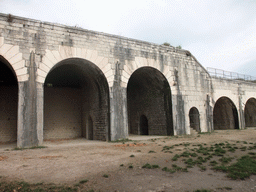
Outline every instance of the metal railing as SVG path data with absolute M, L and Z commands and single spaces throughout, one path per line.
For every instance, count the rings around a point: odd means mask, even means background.
M 249 75 L 241 74 L 235 72 L 225 71 L 220 69 L 210 68 L 208 66 L 207 70 L 212 77 L 228 79 L 235 80 L 240 80 L 254 82 L 256 83 L 256 77 L 254 77 Z

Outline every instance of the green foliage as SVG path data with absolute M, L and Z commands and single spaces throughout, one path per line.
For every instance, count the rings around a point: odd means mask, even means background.
M 170 46 L 170 43 L 166 42 L 161 45 L 167 46 Z
M 172 161 L 177 161 L 180 156 L 181 155 L 176 154 L 172 159 Z
M 151 165 L 147 163 L 148 164 L 143 165 L 142 168 L 153 169 L 160 168 L 159 165 Z
M 231 162 L 233 158 L 231 157 L 224 157 L 223 155 L 223 157 L 219 159 L 219 161 L 225 164 Z
M 89 181 L 86 179 L 79 181 L 80 184 L 83 184 Z
M 235 163 L 227 167 L 223 165 L 221 166 L 216 166 L 212 169 L 219 171 L 227 172 L 228 173 L 227 176 L 233 179 L 243 179 L 247 178 L 251 175 L 254 174 L 255 176 L 256 172 L 256 161 L 254 158 L 247 155 L 248 156 L 243 156 Z
M 197 190 L 193 191 L 195 192 L 211 192 L 211 190 L 203 189 L 199 189 Z
M 110 141 L 108 142 L 115 143 L 123 143 L 123 144 L 130 141 L 133 141 L 127 138 L 123 138 L 125 139 L 119 139 L 114 141 Z

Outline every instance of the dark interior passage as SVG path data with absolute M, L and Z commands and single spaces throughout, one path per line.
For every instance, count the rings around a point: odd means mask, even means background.
M 200 132 L 200 117 L 198 109 L 196 107 L 192 107 L 189 112 L 190 127 L 192 128 L 198 132 Z
M 0 57 L 0 143 L 2 143 L 13 142 L 17 140 L 17 118 L 18 98 L 18 86 L 17 79 L 15 73 L 9 63 L 1 56 Z
M 172 103 L 171 92 L 170 87 L 168 82 L 162 73 L 156 69 L 149 67 L 142 67 L 135 71 L 131 76 L 128 83 L 127 88 L 127 99 L 128 111 L 129 133 L 132 134 L 157 135 L 173 135 L 172 108 Z
M 109 90 L 107 81 L 104 75 L 97 66 L 85 60 L 79 59 L 67 59 L 57 64 L 49 73 L 45 80 L 44 101 L 44 139 L 56 139 L 71 138 L 84 137 L 88 139 L 103 140 L 108 140 L 109 118 L 108 119 L 109 109 Z
M 140 118 L 140 135 L 148 135 L 148 121 L 145 115 L 142 115 Z
M 245 122 L 245 126 L 248 127 L 256 127 L 256 99 L 254 98 L 250 98 L 246 103 L 244 111 Z
M 213 117 L 214 129 L 216 130 L 235 129 L 239 129 L 238 113 L 236 108 L 234 104 L 229 98 L 225 97 L 220 97 L 222 98 L 218 99 L 214 106 L 213 113 Z

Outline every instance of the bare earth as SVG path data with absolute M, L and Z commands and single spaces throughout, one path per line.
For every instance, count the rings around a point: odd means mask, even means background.
M 15 145 L 0 145 L 0 172 L 1 180 L 8 181 L 25 181 L 31 183 L 51 183 L 72 186 L 87 178 L 87 183 L 78 186 L 78 191 L 87 191 L 92 189 L 95 191 L 178 191 L 194 191 L 198 189 L 207 189 L 213 191 L 256 191 L 256 174 L 245 180 L 232 180 L 226 177 L 225 173 L 212 171 L 208 163 L 205 164 L 207 168 L 206 171 L 202 171 L 198 166 L 188 169 L 188 172 L 181 172 L 171 173 L 162 171 L 163 166 L 171 168 L 174 163 L 185 168 L 184 162 L 180 159 L 174 162 L 171 160 L 175 154 L 181 154 L 184 150 L 185 146 L 181 145 L 174 148 L 171 153 L 166 153 L 162 152 L 163 146 L 171 146 L 176 144 L 187 143 L 191 144 L 188 148 L 193 148 L 192 145 L 199 144 L 205 144 L 208 146 L 215 143 L 226 142 L 240 144 L 244 141 L 256 143 L 256 129 L 249 129 L 245 130 L 236 130 L 216 131 L 210 134 L 203 134 L 192 136 L 166 137 L 136 136 L 129 137 L 133 141 L 117 143 L 94 141 L 90 141 L 83 139 L 52 141 L 48 141 L 43 144 L 48 148 L 38 149 L 14 150 Z M 248 151 L 242 151 L 238 150 L 234 153 L 228 153 L 227 156 L 233 156 L 237 158 L 248 153 Z M 160 165 L 159 169 L 143 169 L 142 167 L 145 163 Z M 217 156 L 211 160 L 218 160 Z M 255 149 L 249 152 L 256 152 Z M 104 174 L 109 177 L 103 177 Z M 129 156 L 134 155 L 134 157 Z

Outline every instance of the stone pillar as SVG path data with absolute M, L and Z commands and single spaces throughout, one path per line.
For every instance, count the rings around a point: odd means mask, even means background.
M 35 55 L 32 51 L 30 58 L 28 69 L 29 78 L 28 81 L 18 83 L 19 89 L 18 113 L 18 121 L 17 142 L 17 146 L 21 148 L 27 147 L 31 147 L 41 145 L 43 141 L 43 83 L 36 83 L 36 72 Z
M 245 129 L 245 120 L 243 107 L 242 100 L 242 96 L 241 85 L 239 82 L 238 87 L 238 97 L 239 107 L 238 112 L 239 110 L 238 114 L 239 112 L 239 129 Z
M 118 61 L 115 66 L 115 75 L 114 80 L 113 87 L 110 87 L 110 135 L 110 139 L 113 141 L 119 139 L 127 138 L 128 136 L 128 121 L 127 100 L 127 92 L 126 88 L 121 87 L 121 72 L 120 65 L 121 65 Z
M 181 92 L 180 87 L 180 81 L 178 71 L 175 69 L 174 73 L 175 77 L 174 82 L 175 80 L 175 86 L 173 87 L 172 94 L 172 103 L 173 109 L 172 107 L 173 113 L 173 119 L 174 135 L 179 135 L 186 134 L 185 119 L 185 114 L 184 101 L 184 97 Z

